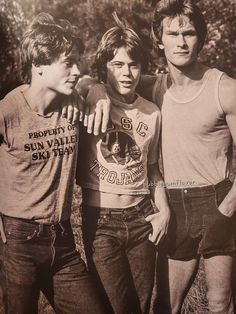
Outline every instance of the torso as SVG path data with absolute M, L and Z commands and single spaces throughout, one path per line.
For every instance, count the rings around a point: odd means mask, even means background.
M 161 103 L 162 119 L 162 153 L 164 173 L 164 177 L 167 187 L 172 188 L 179 188 L 201 186 L 218 183 L 228 176 L 231 159 L 231 147 L 232 142 L 230 132 L 225 119 L 224 113 L 221 107 L 218 95 L 219 89 L 219 83 L 223 73 L 215 69 L 212 69 L 207 72 L 203 81 L 200 87 L 196 93 L 187 99 L 183 97 L 180 100 L 173 96 L 167 86 L 167 77 L 164 76 L 160 83 L 154 89 L 154 93 L 155 101 Z

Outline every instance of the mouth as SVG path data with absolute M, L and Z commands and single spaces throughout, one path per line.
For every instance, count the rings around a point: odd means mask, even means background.
M 184 56 L 188 55 L 190 53 L 187 51 L 182 51 L 180 52 L 174 52 L 175 55 Z
M 128 88 L 132 87 L 133 83 L 130 81 L 120 81 L 120 84 L 125 87 Z
M 75 86 L 77 82 L 77 80 L 69 80 L 71 81 L 67 81 L 67 83 L 73 86 Z

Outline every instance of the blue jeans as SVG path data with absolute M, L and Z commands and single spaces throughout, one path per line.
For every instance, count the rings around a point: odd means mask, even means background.
M 117 209 L 86 207 L 83 208 L 83 235 L 86 255 L 89 267 L 97 286 L 103 299 L 103 304 L 106 305 L 106 313 L 129 314 L 149 313 L 150 303 L 154 279 L 156 250 L 154 245 L 148 239 L 148 235 L 152 232 L 152 228 L 151 224 L 146 222 L 145 217 L 153 213 L 153 206 L 147 196 L 139 205 L 124 209 Z
M 79 313 L 84 314 L 104 313 L 101 307 L 99 299 L 94 287 L 90 279 L 84 263 L 79 254 L 75 249 L 74 237 L 69 221 L 54 225 L 43 225 L 31 221 L 3 216 L 3 223 L 7 241 L 5 244 L 0 240 L 0 282 L 2 286 L 5 312 L 11 314 L 33 314 L 38 312 L 38 302 L 40 290 L 43 292 L 53 307 L 56 313 L 71 314 Z

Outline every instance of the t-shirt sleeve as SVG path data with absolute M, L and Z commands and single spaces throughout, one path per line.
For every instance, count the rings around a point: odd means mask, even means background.
M 158 162 L 159 158 L 160 141 L 161 125 L 161 115 L 160 111 L 158 111 L 156 116 L 155 131 L 151 141 L 150 140 L 148 156 L 147 162 L 149 166 L 150 165 Z

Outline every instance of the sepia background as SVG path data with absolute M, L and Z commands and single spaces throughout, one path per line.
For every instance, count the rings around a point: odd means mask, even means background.
M 112 14 L 115 10 L 119 17 L 126 20 L 142 38 L 150 52 L 152 56 L 152 61 L 149 69 L 149 73 L 154 73 L 159 70 L 162 70 L 165 65 L 163 59 L 158 56 L 150 38 L 150 23 L 152 19 L 154 8 L 157 1 L 147 0 L 0 0 L 0 98 L 4 97 L 6 93 L 18 85 L 22 83 L 20 61 L 20 46 L 23 33 L 27 25 L 34 15 L 40 12 L 47 12 L 51 14 L 56 18 L 66 18 L 73 24 L 78 26 L 83 40 L 86 46 L 85 59 L 83 69 L 84 73 L 90 73 L 90 69 L 98 43 L 103 33 L 110 27 L 114 25 Z M 223 71 L 236 78 L 236 0 L 195 0 L 202 10 L 206 18 L 208 29 L 208 37 L 205 45 L 199 57 L 202 62 L 210 66 L 214 66 Z M 195 313 L 202 314 L 207 313 L 207 304 L 205 296 L 205 283 L 203 266 L 201 265 L 199 272 L 185 302 L 183 313 Z M 79 205 L 81 201 L 80 189 L 75 188 L 73 203 L 73 211 L 72 220 L 78 248 L 83 255 L 83 249 L 80 230 L 81 222 L 79 212 Z M 54 312 L 42 296 L 40 303 L 40 314 L 50 314 Z

